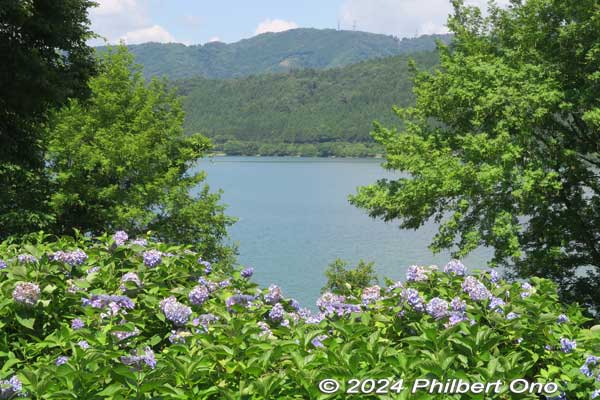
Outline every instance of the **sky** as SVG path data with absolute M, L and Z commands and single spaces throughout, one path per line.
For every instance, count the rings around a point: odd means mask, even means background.
M 98 6 L 90 10 L 89 14 L 93 30 L 103 38 L 92 41 L 94 45 L 102 44 L 105 40 L 110 43 L 124 42 L 130 44 L 149 42 L 175 42 L 187 44 L 202 44 L 212 41 L 231 43 L 266 32 L 277 32 L 300 27 L 323 28 L 337 28 L 338 22 L 341 29 L 362 31 L 392 35 L 399 37 L 413 37 L 417 35 L 448 32 L 444 24 L 451 11 L 450 0 L 163 0 L 96 0 Z M 486 5 L 487 0 L 468 0 L 480 7 Z

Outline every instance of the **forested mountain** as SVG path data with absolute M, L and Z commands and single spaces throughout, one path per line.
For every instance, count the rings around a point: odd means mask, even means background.
M 127 46 L 135 56 L 136 62 L 144 66 L 145 77 L 165 76 L 171 79 L 179 79 L 200 76 L 219 79 L 241 77 L 257 74 L 287 72 L 300 69 L 323 69 L 340 67 L 367 60 L 423 51 L 434 50 L 436 38 L 449 43 L 450 35 L 430 35 L 400 40 L 392 36 L 355 31 L 342 31 L 327 29 L 300 28 L 277 33 L 266 33 L 233 43 L 212 42 L 202 45 L 194 45 L 149 43 Z M 100 51 L 106 49 L 101 46 Z
M 200 132 L 212 138 L 219 150 L 223 150 L 230 154 L 294 154 L 317 155 L 366 155 L 374 152 L 369 135 L 373 119 L 389 124 L 398 122 L 392 111 L 392 105 L 406 106 L 413 101 L 411 76 L 408 65 L 409 59 L 414 59 L 420 68 L 430 68 L 438 62 L 436 51 L 366 61 L 341 68 L 322 70 L 309 69 L 277 74 L 266 74 L 228 80 L 218 80 L 196 77 L 175 82 L 184 98 L 186 114 L 185 128 L 188 133 Z

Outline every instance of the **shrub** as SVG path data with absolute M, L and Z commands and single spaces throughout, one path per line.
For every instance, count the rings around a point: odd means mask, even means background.
M 458 262 L 448 263 L 444 272 L 416 266 L 409 268 L 406 283 L 389 282 L 386 288 L 371 286 L 346 297 L 326 292 L 318 301 L 318 313 L 301 308 L 295 300 L 284 297 L 279 286 L 260 289 L 249 280 L 251 270 L 226 272 L 216 259 L 212 264 L 188 248 L 139 239 L 132 240 L 122 233 L 94 238 L 53 238 L 41 233 L 22 242 L 10 241 L 0 244 L 0 380 L 0 398 L 26 393 L 32 398 L 121 399 L 175 399 L 232 398 L 259 399 L 322 398 L 317 384 L 326 377 L 338 380 L 342 385 L 339 393 L 328 398 L 347 398 L 348 379 L 403 379 L 407 384 L 419 378 L 458 379 L 473 381 L 510 381 L 514 379 L 557 383 L 569 399 L 587 399 L 600 387 L 598 363 L 588 356 L 600 355 L 600 334 L 581 327 L 587 320 L 577 306 L 562 307 L 557 299 L 556 288 L 549 280 L 533 278 L 527 283 L 506 283 L 488 270 L 464 277 L 464 267 Z M 432 398 L 428 392 L 410 393 L 405 385 L 400 398 Z M 508 393 L 504 391 L 490 397 L 507 399 L 527 397 Z
M 329 291 L 335 293 L 345 295 L 351 294 L 353 290 L 365 288 L 373 284 L 377 283 L 377 277 L 373 267 L 374 263 L 367 263 L 362 260 L 360 260 L 357 266 L 353 268 L 346 262 L 340 259 L 337 259 L 329 265 L 325 272 L 327 279 L 326 285 L 322 288 L 321 293 Z

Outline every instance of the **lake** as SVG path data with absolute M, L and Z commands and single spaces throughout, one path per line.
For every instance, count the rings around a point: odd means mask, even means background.
M 213 191 L 220 189 L 224 191 L 222 200 L 227 206 L 227 214 L 240 219 L 230 230 L 232 240 L 239 243 L 239 263 L 245 266 L 252 266 L 255 271 L 253 279 L 263 287 L 273 283 L 280 286 L 286 296 L 295 298 L 304 306 L 313 307 L 325 282 L 324 269 L 338 257 L 355 264 L 361 259 L 374 262 L 378 275 L 396 280 L 404 279 L 406 268 L 413 264 L 442 266 L 450 259 L 448 253 L 434 255 L 427 247 L 437 228 L 432 222 L 416 231 L 400 230 L 397 223 L 388 223 L 370 218 L 363 210 L 354 207 L 348 203 L 348 195 L 355 193 L 358 186 L 369 184 L 383 177 L 394 177 L 391 173 L 381 169 L 381 159 L 340 159 L 281 157 L 213 157 L 199 161 L 197 168 L 207 171 L 207 181 Z M 468 268 L 483 268 L 491 253 L 490 249 L 479 249 L 463 261 Z

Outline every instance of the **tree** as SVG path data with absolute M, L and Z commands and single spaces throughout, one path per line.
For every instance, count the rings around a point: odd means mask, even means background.
M 51 218 L 45 205 L 47 187 L 43 175 L 43 160 L 44 144 L 40 137 L 41 133 L 40 125 L 45 123 L 48 109 L 64 104 L 69 97 L 84 97 L 88 94 L 87 79 L 95 73 L 95 60 L 92 49 L 86 45 L 86 40 L 91 37 L 87 9 L 96 3 L 84 0 L 0 0 L 0 93 L 0 239 L 14 233 L 22 233 L 45 226 L 50 222 Z
M 330 292 L 342 295 L 350 295 L 358 289 L 362 289 L 377 283 L 377 278 L 373 268 L 373 262 L 367 263 L 361 259 L 356 267 L 349 267 L 348 263 L 340 259 L 337 259 L 329 265 L 325 272 L 327 279 L 326 285 L 322 288 L 321 292 Z
M 600 306 L 600 156 L 600 5 L 597 0 L 512 0 L 507 8 L 491 6 L 486 17 L 477 8 L 465 6 L 462 1 L 453 1 L 455 11 L 448 24 L 455 35 L 452 47 L 439 46 L 441 64 L 435 73 L 415 72 L 416 106 L 395 110 L 405 123 L 401 131 L 376 125 L 373 135 L 387 150 L 386 168 L 405 172 L 399 179 L 383 180 L 360 189 L 350 202 L 369 211 L 370 216 L 399 221 L 402 228 L 416 229 L 430 218 L 442 223 L 431 245 L 432 250 L 453 249 L 459 258 L 482 244 L 496 249 L 492 264 L 507 267 L 511 276 L 526 277 L 536 275 L 551 278 L 559 284 L 563 300 L 576 300 L 592 308 Z
M 132 56 L 123 45 L 102 56 L 100 74 L 90 80 L 91 97 L 85 101 L 71 100 L 68 105 L 54 114 L 48 133 L 48 148 L 47 161 L 52 187 L 50 205 L 56 221 L 52 228 L 55 233 L 71 234 L 75 229 L 85 233 L 98 234 L 103 231 L 125 230 L 132 234 L 140 234 L 151 230 L 158 239 L 176 243 L 193 243 L 206 254 L 215 255 L 221 250 L 220 245 L 232 220 L 223 214 L 224 207 L 218 203 L 220 194 L 210 193 L 206 185 L 194 195 L 190 192 L 204 181 L 205 173 L 189 170 L 210 146 L 209 140 L 200 135 L 185 136 L 183 132 L 184 113 L 174 91 L 168 90 L 165 81 L 153 80 L 147 85 L 138 66 L 134 65 Z

